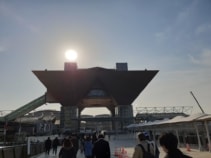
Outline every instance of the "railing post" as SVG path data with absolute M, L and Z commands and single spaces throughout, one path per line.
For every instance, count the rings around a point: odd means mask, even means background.
M 30 155 L 30 137 L 27 137 L 27 155 Z

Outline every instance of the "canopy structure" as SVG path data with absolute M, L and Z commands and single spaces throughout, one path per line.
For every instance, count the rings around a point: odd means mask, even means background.
M 188 130 L 193 132 L 195 129 L 195 131 L 198 141 L 199 150 L 201 150 L 202 146 L 202 144 L 200 136 L 199 131 L 205 129 L 206 137 L 207 137 L 208 145 L 209 146 L 211 145 L 210 134 L 210 132 L 208 122 L 211 121 L 211 114 L 198 113 L 186 117 L 184 116 L 177 116 L 171 119 L 157 120 L 152 122 L 148 122 L 136 124 L 132 124 L 127 126 L 128 129 L 135 130 L 135 131 L 140 130 L 144 130 L 148 129 L 154 131 L 154 133 L 157 131 L 165 132 L 169 130 L 175 130 L 176 133 L 179 138 L 178 131 L 184 130 Z M 209 148 L 209 151 L 211 151 L 211 148 Z

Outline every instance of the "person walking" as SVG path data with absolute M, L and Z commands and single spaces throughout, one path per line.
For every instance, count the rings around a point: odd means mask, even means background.
M 97 132 L 94 132 L 92 135 L 92 143 L 94 144 L 97 140 Z
M 47 155 L 48 153 L 48 156 L 51 148 L 51 146 L 52 142 L 49 136 L 45 142 L 45 151 Z
M 72 142 L 71 143 L 70 139 L 65 139 L 63 145 L 63 146 L 60 150 L 59 154 L 59 158 L 77 158 L 75 156 L 75 152 Z
M 77 135 L 75 134 L 71 134 L 69 137 L 70 141 L 71 141 L 73 146 L 75 150 L 74 149 L 75 153 L 75 156 L 76 158 L 79 147 L 79 140 Z
M 53 146 L 53 154 L 55 154 L 56 156 L 57 152 L 57 148 L 59 144 L 59 141 L 57 137 L 53 140 L 52 148 Z
M 109 142 L 104 139 L 104 135 L 100 134 L 99 134 L 98 138 L 95 142 L 93 148 L 93 157 L 96 158 L 109 158 L 111 157 L 110 152 L 110 147 Z
M 84 151 L 84 142 L 85 140 L 84 135 L 81 135 L 79 141 L 80 154 L 81 153 L 85 152 Z
M 85 158 L 92 158 L 92 154 L 93 146 L 90 136 L 88 136 L 85 138 L 84 145 L 84 152 Z
M 148 143 L 147 139 L 146 138 L 144 133 L 140 133 L 139 132 L 138 137 L 139 144 L 136 145 L 134 149 L 134 152 L 132 158 L 142 158 L 151 157 L 155 157 L 154 154 L 154 149 L 152 145 Z
M 165 158 L 193 158 L 181 152 L 178 148 L 178 140 L 176 136 L 172 133 L 165 133 L 162 135 L 161 136 L 159 140 L 161 146 L 163 150 L 166 154 Z

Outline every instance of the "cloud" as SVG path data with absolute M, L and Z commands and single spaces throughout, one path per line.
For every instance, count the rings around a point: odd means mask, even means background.
M 190 26 L 192 21 L 190 20 L 194 15 L 194 13 L 197 7 L 197 1 L 194 1 L 192 2 L 181 10 L 182 11 L 176 12 L 177 14 L 171 18 L 175 19 L 170 23 L 169 22 L 167 27 L 164 27 L 163 31 L 157 32 L 155 35 L 155 39 L 156 37 L 157 42 L 164 42 L 169 41 L 169 38 L 172 41 L 180 41 L 186 37 L 190 29 Z
M 26 28 L 32 32 L 38 32 L 39 30 L 38 28 L 27 21 L 24 17 L 20 15 L 11 8 L 10 8 L 2 3 L 0 5 L 0 13 L 5 16 L 9 19 L 10 19 L 16 22 L 17 24 Z
M 204 33 L 211 32 L 211 24 L 202 24 L 204 25 L 200 25 L 200 26 L 196 28 L 195 33 L 197 35 Z
M 0 53 L 7 51 L 6 50 L 6 48 L 0 45 Z
M 195 56 L 189 55 L 190 61 L 195 64 L 206 66 L 211 66 L 211 61 L 210 63 L 211 59 L 211 49 L 206 49 L 202 51 L 199 56 Z
M 167 37 L 166 32 L 165 31 L 163 32 L 157 32 L 155 35 L 157 42 L 160 42 L 158 43 L 163 42 L 167 39 Z
M 184 7 L 184 9 L 180 12 L 179 13 L 176 19 L 176 22 L 182 24 L 183 24 L 189 21 L 188 19 L 194 15 L 194 13 L 196 10 L 199 4 L 198 5 L 198 1 L 189 1 L 192 2 L 188 5 L 186 6 L 188 7 Z

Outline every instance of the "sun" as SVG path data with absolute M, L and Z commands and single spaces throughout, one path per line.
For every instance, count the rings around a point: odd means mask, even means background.
M 77 55 L 78 56 L 76 51 L 71 49 L 72 50 L 67 50 L 65 53 L 66 60 L 67 59 L 70 61 L 75 61 L 77 59 Z

